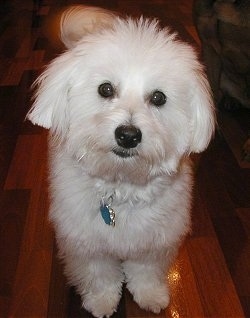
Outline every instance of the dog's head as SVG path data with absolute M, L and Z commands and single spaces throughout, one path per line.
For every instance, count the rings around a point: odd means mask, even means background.
M 79 6 L 67 10 L 63 15 L 61 21 L 61 37 L 68 50 L 52 62 L 36 82 L 38 86 L 34 104 L 27 117 L 34 123 L 50 129 L 53 135 L 59 138 L 70 155 L 78 160 L 90 174 L 113 180 L 127 178 L 134 183 L 162 173 L 172 173 L 177 170 L 181 158 L 192 152 L 201 152 L 207 147 L 214 130 L 214 110 L 208 83 L 193 48 L 177 39 L 177 35 L 172 33 L 166 28 L 161 30 L 156 20 L 140 19 L 121 19 L 110 12 L 102 9 Z

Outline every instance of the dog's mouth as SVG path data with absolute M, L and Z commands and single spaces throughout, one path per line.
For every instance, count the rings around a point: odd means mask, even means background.
M 135 149 L 127 148 L 129 149 L 123 148 L 113 148 L 112 151 L 114 154 L 122 158 L 130 158 L 135 156 L 139 154 L 138 153 Z

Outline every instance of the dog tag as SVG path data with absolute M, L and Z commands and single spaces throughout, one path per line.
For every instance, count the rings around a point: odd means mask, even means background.
M 113 209 L 108 205 L 101 204 L 100 209 L 102 217 L 104 221 L 107 225 L 112 225 L 114 228 L 115 224 L 115 213 Z

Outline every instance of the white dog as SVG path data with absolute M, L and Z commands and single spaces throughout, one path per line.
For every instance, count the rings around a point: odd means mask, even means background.
M 66 10 L 61 19 L 61 37 L 68 50 L 51 63 L 36 82 L 38 87 L 33 107 L 27 116 L 32 122 L 51 130 L 50 147 L 51 219 L 54 224 L 61 257 L 65 264 L 65 272 L 70 284 L 74 285 L 81 296 L 83 306 L 96 317 L 109 317 L 116 309 L 120 299 L 122 287 L 124 282 L 140 307 L 157 313 L 169 304 L 169 294 L 166 279 L 166 271 L 171 263 L 183 238 L 190 229 L 190 217 L 191 195 L 193 182 L 191 165 L 188 157 L 191 152 L 202 152 L 207 146 L 213 133 L 215 124 L 214 110 L 207 79 L 192 47 L 182 42 L 168 28 L 160 29 L 157 20 L 121 18 L 110 12 L 99 8 L 76 6 Z

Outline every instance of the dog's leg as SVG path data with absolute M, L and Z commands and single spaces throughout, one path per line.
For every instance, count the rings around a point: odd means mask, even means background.
M 155 254 L 150 256 L 149 255 L 139 258 L 135 260 L 128 260 L 123 263 L 123 269 L 126 277 L 127 287 L 133 296 L 138 305 L 143 309 L 151 311 L 155 313 L 159 313 L 163 309 L 167 307 L 169 303 L 169 295 L 166 272 L 168 267 L 172 261 L 173 255 L 169 256 L 171 257 L 164 258 L 160 252 L 159 255 Z
M 79 260 L 75 257 L 70 260 L 66 258 L 66 274 L 73 285 L 76 286 L 77 292 L 81 295 L 83 307 L 90 312 L 96 317 L 110 317 L 115 312 L 121 297 L 122 287 L 124 276 L 120 262 L 113 259 L 109 259 L 104 257 L 89 259 Z

